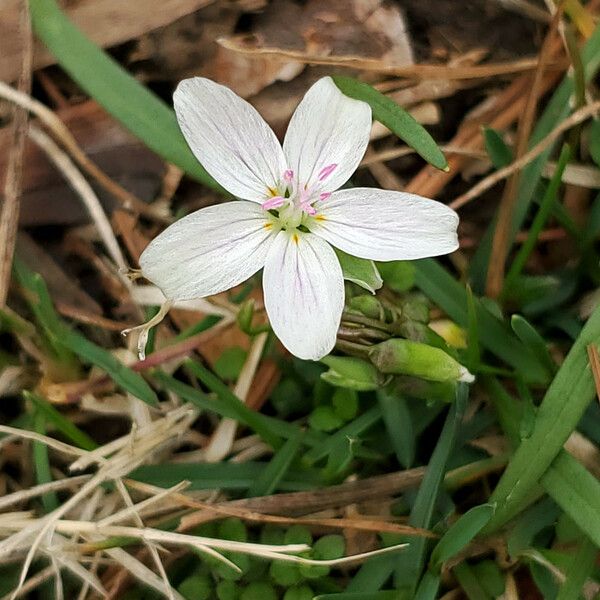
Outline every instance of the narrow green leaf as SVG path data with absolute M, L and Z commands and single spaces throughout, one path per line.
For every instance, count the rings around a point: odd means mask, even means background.
M 493 600 L 493 599 L 480 584 L 474 572 L 466 562 L 464 562 L 454 567 L 453 572 L 468 599 L 469 600 Z
M 249 489 L 268 467 L 268 463 L 256 462 L 237 463 L 227 462 L 215 463 L 167 463 L 159 465 L 146 465 L 139 467 L 130 473 L 129 477 L 147 483 L 166 488 L 170 487 L 184 480 L 190 481 L 190 490 L 213 489 L 228 489 L 245 490 Z M 298 491 L 312 489 L 323 484 L 320 472 L 315 469 L 289 469 L 276 488 L 281 491 Z
M 595 394 L 594 382 L 588 365 L 587 346 L 592 343 L 597 343 L 600 338 L 600 308 L 597 308 L 586 324 L 550 386 L 538 411 L 534 428 L 531 436 L 523 441 L 515 453 L 489 501 L 497 504 L 498 509 L 487 528 L 487 532 L 494 531 L 527 506 L 532 491 L 560 451 L 567 438 L 576 427 L 587 406 Z
M 459 518 L 448 530 L 433 549 L 430 559 L 430 569 L 438 573 L 444 562 L 450 559 L 467 546 L 489 521 L 493 514 L 495 509 L 494 505 L 488 504 L 484 504 L 472 508 Z
M 211 399 L 206 394 L 163 373 L 155 373 L 154 377 L 161 385 L 177 394 L 183 399 L 203 410 L 214 412 L 224 417 L 234 419 L 254 430 L 265 442 L 275 448 L 281 447 L 281 436 L 294 437 L 300 428 L 290 423 L 263 415 L 246 407 L 232 391 L 207 369 L 195 361 L 189 361 L 187 365 L 197 378 L 218 395 L 218 400 Z
M 90 451 L 98 447 L 95 441 L 84 432 L 77 427 L 73 422 L 65 417 L 50 404 L 47 400 L 35 393 L 24 391 L 23 397 L 33 403 L 39 413 L 43 414 L 47 421 L 51 422 L 57 430 L 63 434 L 69 441 L 81 448 Z
M 570 147 L 565 145 L 562 150 L 558 161 L 556 169 L 545 192 L 537 212 L 529 229 L 529 232 L 526 240 L 519 250 L 512 263 L 504 282 L 504 287 L 507 293 L 510 293 L 511 286 L 515 284 L 537 242 L 537 240 L 552 211 L 553 205 L 557 203 L 557 198 L 562 179 L 563 174 L 571 155 Z
M 128 73 L 113 59 L 90 41 L 65 15 L 54 0 L 31 0 L 30 9 L 33 28 L 36 34 L 48 48 L 61 66 L 85 91 L 145 144 L 168 162 L 174 164 L 199 181 L 215 189 L 220 189 L 217 183 L 210 177 L 190 151 L 178 127 L 174 112 L 160 99 Z
M 432 455 L 424 478 L 420 486 L 409 520 L 409 524 L 416 527 L 427 528 L 431 526 L 432 515 L 442 487 L 448 460 L 454 446 L 459 424 L 462 419 L 468 398 L 468 385 L 460 384 L 457 389 L 457 396 L 449 411 L 441 434 Z M 368 560 L 359 570 L 347 587 L 347 592 L 374 592 L 383 586 L 395 570 L 396 587 L 406 589 L 409 598 L 413 597 L 419 578 L 424 566 L 426 545 L 427 541 L 423 538 L 410 538 L 408 547 L 400 557 L 380 557 Z
M 511 319 L 511 325 L 513 330 L 518 337 L 537 357 L 540 363 L 544 365 L 548 371 L 549 375 L 554 375 L 557 371 L 557 366 L 549 352 L 545 340 L 529 322 L 525 318 L 520 315 L 513 315 Z
M 449 412 L 420 487 L 408 521 L 409 525 L 416 527 L 427 528 L 431 527 L 435 507 L 441 490 L 449 459 L 455 444 L 459 428 L 467 404 L 469 391 L 467 384 L 459 384 L 457 388 L 457 397 Z M 398 559 L 394 577 L 397 586 L 409 586 L 410 589 L 415 590 L 424 567 L 427 544 L 427 538 L 417 538 L 412 540 L 404 554 Z
M 493 165 L 496 169 L 500 169 L 508 165 L 514 160 L 514 156 L 512 150 L 505 142 L 501 134 L 497 131 L 486 126 L 483 131 L 485 147 L 488 154 Z
M 569 600 L 580 597 L 582 590 L 587 579 L 592 575 L 598 555 L 598 546 L 583 536 L 581 542 L 576 552 L 573 554 L 568 567 L 565 571 L 566 580 L 560 587 L 556 600 Z
M 369 429 L 381 419 L 381 412 L 378 406 L 374 406 L 340 429 L 334 434 L 329 436 L 321 443 L 311 448 L 303 457 L 303 463 L 307 465 L 313 465 L 324 458 L 337 447 L 339 443 L 347 439 L 357 437 Z
M 378 91 L 368 84 L 346 76 L 334 76 L 333 80 L 342 92 L 348 96 L 368 103 L 371 107 L 374 119 L 380 122 L 415 150 L 419 155 L 436 168 L 443 170 L 448 170 L 448 164 L 443 154 L 429 133 L 409 114 L 396 103 Z
M 477 318 L 477 313 L 474 296 L 470 286 L 466 286 L 467 306 L 467 346 L 465 363 L 468 369 L 472 372 L 476 373 L 481 361 L 481 354 L 479 342 L 479 328 Z
M 516 558 L 526 550 L 533 546 L 535 537 L 543 530 L 554 525 L 562 512 L 557 505 L 550 497 L 545 497 L 525 510 L 514 520 L 513 525 L 507 533 L 507 548 L 511 557 Z
M 34 441 L 32 446 L 33 454 L 33 459 L 37 483 L 42 484 L 53 481 L 48 453 L 48 448 L 43 442 Z M 49 513 L 56 509 L 60 504 L 57 496 L 55 492 L 49 492 L 41 496 L 42 502 L 45 512 Z M 45 421 L 45 417 L 43 413 L 36 411 L 33 417 L 34 430 L 38 433 L 44 435 L 46 434 Z
M 416 439 L 411 416 L 405 399 L 401 394 L 397 393 L 390 389 L 383 389 L 376 392 L 379 404 L 388 435 L 389 440 L 393 447 L 398 461 L 403 467 L 407 469 L 411 467 L 414 461 Z
M 414 600 L 436 600 L 441 581 L 439 574 L 427 571 L 424 575 L 414 596 Z
M 78 333 L 65 327 L 61 338 L 64 345 L 70 349 L 82 359 L 103 369 L 114 382 L 137 398 L 152 406 L 158 406 L 158 398 L 153 390 L 140 374 L 135 372 L 122 363 L 109 352 L 93 343 Z
M 600 482 L 574 458 L 563 450 L 557 457 L 541 479 L 542 486 L 552 498 L 571 518 L 588 537 L 600 548 Z
M 352 282 L 367 290 L 373 294 L 383 285 L 383 281 L 377 267 L 373 261 L 359 258 L 349 255 L 339 249 L 334 248 L 336 254 L 341 265 L 344 279 Z
M 273 493 L 287 472 L 297 455 L 301 445 L 304 432 L 300 431 L 297 435 L 288 439 L 283 446 L 279 449 L 263 472 L 254 482 L 248 491 L 247 496 L 252 497 L 268 495 Z

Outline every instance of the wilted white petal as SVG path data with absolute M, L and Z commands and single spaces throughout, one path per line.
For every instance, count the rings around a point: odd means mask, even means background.
M 344 292 L 342 270 L 333 249 L 323 240 L 309 233 L 281 231 L 272 244 L 265 265 L 263 280 L 265 306 L 274 332 L 288 350 L 299 358 L 317 360 L 329 353 L 334 346 L 344 303 Z
M 439 202 L 408 193 L 366 188 L 353 188 L 333 193 L 328 199 L 315 205 L 318 214 L 310 226 L 310 230 L 346 253 L 362 258 L 384 261 L 417 259 L 450 253 L 458 248 L 457 228 L 458 216 L 452 209 Z
M 175 222 L 151 242 L 142 254 L 139 261 L 144 276 L 158 286 L 169 300 L 183 300 L 204 297 L 227 290 L 244 281 L 258 271 L 264 265 L 270 242 L 274 237 L 269 215 L 256 204 L 244 201 L 233 201 L 199 210 Z
M 330 77 L 325 77 L 317 81 L 308 91 L 292 116 L 284 141 L 284 151 L 289 167 L 299 185 L 313 187 L 322 192 L 333 191 L 342 186 L 355 171 L 367 148 L 371 126 L 371 110 L 368 104 L 349 98 L 341 93 Z
M 252 106 L 228 88 L 204 78 L 196 77 L 181 81 L 174 94 L 174 106 L 179 124 L 188 144 L 196 157 L 212 177 L 234 196 L 261 203 L 271 195 L 268 188 L 275 190 L 286 168 L 283 151 L 273 131 Z

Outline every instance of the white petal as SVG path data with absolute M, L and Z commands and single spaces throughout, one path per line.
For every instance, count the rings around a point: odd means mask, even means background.
M 186 300 L 204 297 L 227 290 L 246 280 L 263 267 L 270 243 L 275 237 L 266 212 L 256 204 L 244 201 L 234 201 L 198 210 L 171 225 L 148 245 L 139 260 L 144 276 L 158 286 L 169 300 Z
M 286 168 L 284 155 L 278 140 L 269 126 L 251 105 L 226 87 L 204 78 L 197 77 L 181 81 L 174 94 L 174 106 L 179 124 L 188 144 L 196 157 L 211 176 L 234 196 L 261 203 L 270 196 L 268 188 L 276 188 Z
M 371 126 L 371 110 L 368 104 L 349 98 L 340 92 L 329 76 L 317 81 L 308 91 L 292 116 L 283 145 L 289 168 L 293 171 L 297 182 L 301 185 L 307 185 L 323 192 L 336 190 L 348 180 L 357 168 L 367 148 Z M 337 165 L 329 176 L 319 182 L 320 171 L 332 165 Z
M 334 347 L 344 302 L 344 291 L 342 271 L 336 255 L 330 245 L 317 237 L 307 233 L 281 231 L 271 246 L 265 265 L 263 280 L 265 306 L 274 332 L 288 350 L 299 358 L 317 360 L 329 353 Z
M 346 253 L 362 258 L 381 261 L 400 260 L 410 260 L 450 253 L 458 248 L 457 228 L 459 219 L 453 210 L 439 202 L 408 193 L 366 188 L 352 188 L 333 193 L 330 198 L 315 205 L 317 216 L 309 226 L 310 230 Z

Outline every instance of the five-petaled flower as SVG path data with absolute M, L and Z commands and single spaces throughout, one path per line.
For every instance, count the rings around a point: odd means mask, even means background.
M 438 202 L 407 193 L 367 188 L 340 189 L 354 173 L 366 150 L 371 126 L 371 110 L 368 104 L 344 96 L 328 76 L 317 81 L 308 91 L 292 116 L 282 148 L 271 128 L 251 105 L 227 88 L 204 78 L 182 80 L 173 96 L 178 121 L 189 146 L 209 174 L 230 193 L 241 199 L 204 208 L 177 221 L 151 242 L 139 259 L 144 276 L 161 288 L 169 301 L 203 298 L 233 288 L 263 268 L 264 304 L 275 334 L 292 354 L 305 359 L 319 359 L 333 350 L 344 304 L 343 271 L 332 246 L 356 257 L 380 261 L 417 259 L 453 252 L 457 247 L 457 213 Z

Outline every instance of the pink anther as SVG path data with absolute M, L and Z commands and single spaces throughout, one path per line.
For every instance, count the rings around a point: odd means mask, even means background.
M 282 206 L 286 199 L 280 196 L 276 196 L 271 198 L 270 198 L 261 204 L 262 208 L 265 210 L 269 210 L 278 208 Z
M 326 200 L 331 196 L 331 192 L 324 192 L 319 195 L 319 199 L 320 201 L 324 201 Z
M 294 176 L 294 171 L 290 169 L 286 169 L 288 170 L 285 170 L 283 175 L 284 181 L 289 182 L 291 182 Z
M 318 175 L 318 180 L 321 181 L 325 180 L 326 178 L 330 176 L 337 167 L 338 165 L 334 163 L 327 166 L 322 169 L 321 170 Z

